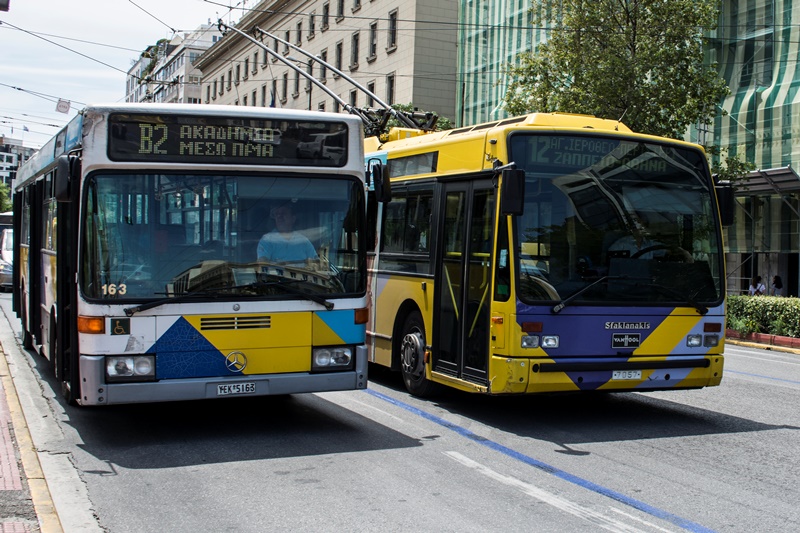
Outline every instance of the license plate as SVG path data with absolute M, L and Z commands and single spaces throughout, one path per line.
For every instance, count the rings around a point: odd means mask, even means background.
M 242 383 L 222 384 L 217 385 L 217 395 L 219 396 L 243 394 L 250 394 L 256 392 L 256 387 L 254 382 L 240 382 Z
M 624 370 L 620 371 L 612 371 L 612 380 L 637 380 L 641 379 L 642 375 L 642 370 Z

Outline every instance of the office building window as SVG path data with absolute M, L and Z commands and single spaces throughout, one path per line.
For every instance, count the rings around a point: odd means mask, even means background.
M 397 46 L 398 22 L 398 10 L 394 10 L 389 13 L 389 26 L 387 34 L 387 51 L 390 52 L 395 50 Z
M 329 26 L 330 10 L 330 6 L 328 2 L 323 4 L 322 9 L 321 32 L 327 30 Z
M 367 89 L 369 93 L 374 94 L 375 92 L 376 86 L 375 81 L 370 81 L 367 85 Z M 367 105 L 366 103 L 367 107 L 374 107 L 375 103 L 373 96 L 367 95 L 367 101 L 366 99 Z
M 350 64 L 349 66 L 350 70 L 354 70 L 358 68 L 359 46 L 359 33 L 357 32 L 351 35 L 351 51 Z
M 341 71 L 342 67 L 343 55 L 343 43 L 344 42 L 340 41 L 336 44 L 335 51 L 334 66 L 337 70 Z M 338 77 L 338 75 L 334 73 L 334 77 Z
M 315 31 L 315 22 L 316 14 L 317 13 L 313 12 L 309 15 L 309 24 L 308 39 L 312 39 L 314 37 Z
M 336 18 L 337 22 L 340 21 L 344 19 L 344 0 L 337 0 L 336 9 Z
M 296 40 L 295 44 L 299 47 L 302 43 L 302 21 L 298 21 L 296 25 Z
M 358 92 L 355 89 L 350 91 L 350 95 L 349 102 L 351 106 L 356 107 L 357 105 L 357 96 Z
M 386 103 L 390 105 L 394 104 L 395 94 L 395 75 L 396 74 L 392 73 L 386 76 Z
M 377 56 L 378 38 L 378 23 L 379 22 L 375 21 L 370 24 L 369 29 L 369 39 L 367 61 L 370 62 L 375 60 Z
M 325 63 L 320 63 L 320 70 L 319 79 L 324 82 L 326 81 L 327 73 L 327 68 L 325 64 L 328 60 L 328 55 L 327 48 L 321 52 L 319 58 Z

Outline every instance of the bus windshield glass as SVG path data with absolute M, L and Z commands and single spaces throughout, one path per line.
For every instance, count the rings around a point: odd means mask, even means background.
M 362 186 L 357 179 L 286 175 L 215 175 L 95 173 L 88 178 L 84 194 L 85 210 L 80 266 L 80 287 L 87 300 L 144 301 L 151 299 L 181 297 L 297 299 L 307 295 L 328 299 L 365 292 L 365 249 L 358 228 L 363 227 L 364 203 Z
M 716 226 L 716 206 L 703 152 L 684 145 L 663 144 L 585 135 L 547 136 L 516 133 L 510 137 L 510 160 L 526 173 L 524 213 L 515 219 L 515 244 L 517 263 L 517 290 L 520 300 L 533 304 L 543 301 L 606 305 L 640 304 L 697 306 L 721 302 L 723 288 L 722 249 Z

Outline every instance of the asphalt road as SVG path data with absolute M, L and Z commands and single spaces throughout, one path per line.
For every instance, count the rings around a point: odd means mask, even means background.
M 800 356 L 728 345 L 723 386 L 695 391 L 577 396 L 493 398 L 450 392 L 428 401 L 409 397 L 396 376 L 371 369 L 369 391 L 94 408 L 66 407 L 56 395 L 46 360 L 35 354 L 21 351 L 12 356 L 14 377 L 54 501 L 67 531 L 104 530 L 116 532 L 171 531 L 460 531 L 800 531 Z M 7 294 L 0 301 L 4 314 L 12 316 Z M 30 369 L 45 365 L 43 381 Z

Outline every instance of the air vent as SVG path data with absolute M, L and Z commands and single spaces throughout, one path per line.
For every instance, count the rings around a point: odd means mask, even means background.
M 200 322 L 201 330 L 230 330 L 253 329 L 266 329 L 271 327 L 271 317 L 267 315 L 253 316 L 217 317 L 201 318 Z

